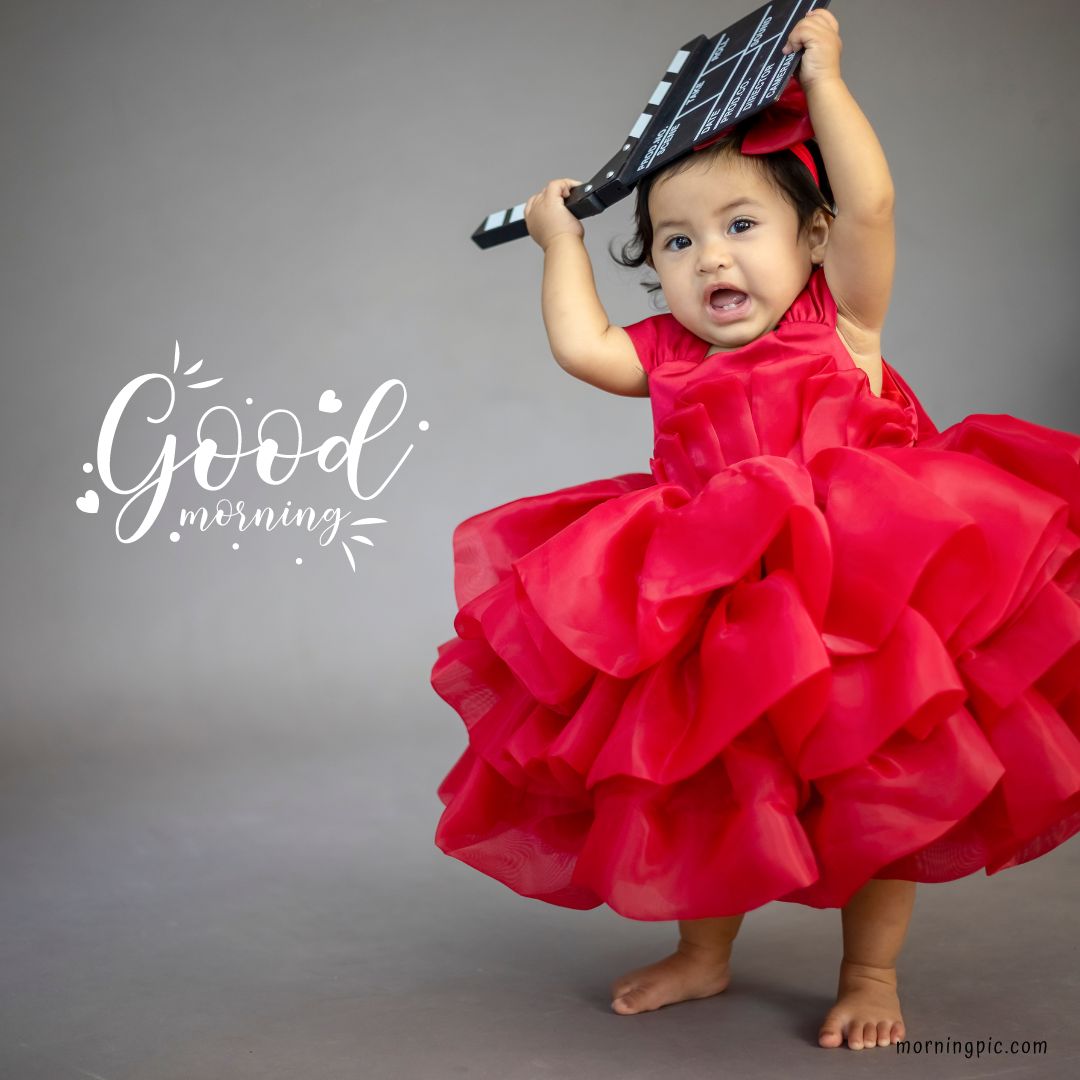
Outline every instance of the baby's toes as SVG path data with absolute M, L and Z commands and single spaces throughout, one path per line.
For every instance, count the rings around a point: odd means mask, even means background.
M 891 1043 L 894 1044 L 898 1041 L 906 1038 L 905 1029 L 904 1024 L 900 1021 L 892 1023 L 890 1038 Z
M 625 971 L 612 981 L 610 989 L 612 999 L 623 996 L 635 988 L 642 987 L 648 983 L 652 975 L 652 969 L 656 965 L 650 965 Z
M 829 1016 L 819 1031 L 819 1045 L 827 1047 L 839 1047 L 843 1041 L 842 1018 Z
M 869 1048 L 877 1046 L 877 1023 L 873 1021 L 867 1021 L 863 1027 L 863 1037 L 864 1047 Z
M 847 1040 L 849 1048 L 854 1049 L 863 1049 L 865 1044 L 865 1035 L 866 1023 L 861 1019 L 856 1018 L 852 1020 L 848 1026 Z
M 612 1003 L 613 1011 L 629 1014 L 647 1010 L 652 1007 L 649 1001 L 650 995 L 645 987 L 635 986 L 615 998 Z
M 887 1020 L 877 1022 L 877 1044 L 886 1046 L 890 1044 L 890 1029 L 893 1023 Z

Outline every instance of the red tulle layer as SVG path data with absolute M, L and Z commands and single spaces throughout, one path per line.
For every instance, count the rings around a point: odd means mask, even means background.
M 516 500 L 463 521 L 454 532 L 456 636 L 440 645 L 430 682 L 468 727 L 468 747 L 439 787 L 438 848 L 524 895 L 575 909 L 605 904 L 632 919 L 700 918 L 745 912 L 772 900 L 839 908 L 871 877 L 944 882 L 984 868 L 988 874 L 1033 859 L 1080 831 L 1080 437 L 1002 415 L 974 415 L 914 446 L 890 435 L 836 446 L 803 416 L 799 453 L 789 437 L 781 453 L 763 452 L 759 429 L 752 448 L 723 450 L 708 431 L 732 431 L 728 395 L 711 390 L 729 424 L 702 423 L 702 402 L 690 403 L 662 431 L 653 474 L 628 474 Z

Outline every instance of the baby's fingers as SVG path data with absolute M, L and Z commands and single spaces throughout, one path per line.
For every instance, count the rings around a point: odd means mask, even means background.
M 787 54 L 804 47 L 808 41 L 813 37 L 813 31 L 807 32 L 805 25 L 805 19 L 797 24 L 793 28 L 785 44 L 781 50 L 781 54 Z
M 583 181 L 567 178 L 561 178 L 550 181 L 547 186 L 547 190 L 561 198 L 565 199 L 573 188 L 581 185 Z
M 824 21 L 831 24 L 834 30 L 839 30 L 839 23 L 837 18 L 833 12 L 827 9 L 819 8 L 809 13 L 807 17 L 819 17 Z
M 834 34 L 838 32 L 838 22 L 832 14 L 824 9 L 815 9 L 797 23 L 792 29 L 786 43 L 781 50 L 782 54 L 787 54 L 805 46 L 821 34 Z
M 526 202 L 525 211 L 529 212 L 537 201 L 547 198 L 551 198 L 563 201 L 573 187 L 578 186 L 584 182 L 568 178 L 561 178 L 550 180 L 543 190 L 531 196 Z

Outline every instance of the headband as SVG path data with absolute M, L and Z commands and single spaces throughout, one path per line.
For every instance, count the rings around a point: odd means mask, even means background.
M 805 93 L 796 78 L 792 77 L 777 100 L 749 121 L 740 145 L 740 153 L 758 155 L 788 149 L 803 162 L 820 188 L 820 181 L 816 164 L 805 140 L 815 137 L 809 114 Z M 702 150 L 730 134 L 738 124 L 732 124 L 705 142 L 693 147 L 694 151 Z

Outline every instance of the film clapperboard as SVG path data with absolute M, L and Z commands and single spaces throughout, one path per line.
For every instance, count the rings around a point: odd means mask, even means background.
M 780 97 L 801 56 L 801 49 L 786 55 L 780 53 L 794 25 L 812 10 L 829 6 L 829 0 L 783 0 L 763 5 L 711 39 L 701 35 L 679 48 L 618 152 L 587 183 L 574 187 L 565 200 L 566 207 L 579 219 L 595 215 L 627 196 L 641 179 L 714 138 L 729 127 L 766 108 Z M 472 234 L 473 241 L 482 249 L 527 236 L 523 203 L 491 214 Z

